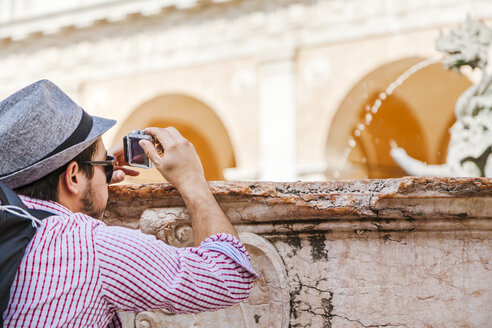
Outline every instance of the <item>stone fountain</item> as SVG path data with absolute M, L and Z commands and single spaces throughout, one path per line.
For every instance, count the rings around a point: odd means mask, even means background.
M 176 315 L 163 309 L 121 313 L 124 328 L 140 328 L 187 327 L 216 328 L 361 327 L 490 327 L 492 317 L 492 179 L 480 177 L 472 178 L 407 177 L 392 179 L 281 183 L 267 182 L 210 182 L 210 189 L 237 230 L 252 259 L 252 264 L 259 276 L 247 301 L 231 308 L 209 313 Z M 492 175 L 490 149 L 492 142 L 492 98 L 491 77 L 485 73 L 487 48 L 491 38 L 490 30 L 469 20 L 465 29 L 460 29 L 438 39 L 438 47 L 449 54 L 444 63 L 455 68 L 467 65 L 483 71 L 482 81 L 465 92 L 456 105 L 457 123 L 453 126 L 447 164 L 439 166 L 429 166 L 408 157 L 403 149 L 393 148 L 393 157 L 413 175 Z M 190 217 L 177 190 L 168 184 L 110 186 L 108 207 L 103 220 L 106 224 L 138 229 L 176 247 L 189 247 L 193 239 Z M 424 62 L 405 73 L 385 94 L 389 94 L 413 72 L 431 62 Z
M 238 231 L 241 239 L 251 255 L 253 266 L 260 276 L 255 282 L 251 296 L 243 303 L 225 310 L 199 314 L 174 315 L 162 309 L 121 314 L 124 328 L 254 328 L 312 327 L 317 328 L 406 327 L 489 327 L 492 320 L 492 213 L 492 178 L 443 178 L 408 177 L 395 179 L 281 183 L 261 182 L 210 182 L 212 192 Z M 167 184 L 110 186 L 110 199 L 104 220 L 108 224 L 138 229 L 176 247 L 190 246 L 193 236 L 190 219 L 177 189 Z
M 393 158 L 408 174 L 418 176 L 449 176 L 492 177 L 492 77 L 487 71 L 488 53 L 492 37 L 492 30 L 482 23 L 476 23 L 468 16 L 465 26 L 453 30 L 448 34 L 440 34 L 436 42 L 436 48 L 445 54 L 443 61 L 445 68 L 459 70 L 463 67 L 467 66 L 481 71 L 481 78 L 479 82 L 473 85 L 462 94 L 457 101 L 455 108 L 456 122 L 450 129 L 450 141 L 447 154 L 446 163 L 441 165 L 428 165 L 409 156 L 405 150 L 394 145 L 391 154 Z

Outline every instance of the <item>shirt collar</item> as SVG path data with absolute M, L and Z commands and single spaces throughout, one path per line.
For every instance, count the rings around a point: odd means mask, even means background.
M 19 195 L 21 199 L 28 209 L 36 209 L 46 211 L 58 216 L 69 216 L 73 215 L 73 212 L 69 210 L 69 209 L 58 203 L 53 201 L 49 201 L 37 199 L 29 197 L 23 195 Z

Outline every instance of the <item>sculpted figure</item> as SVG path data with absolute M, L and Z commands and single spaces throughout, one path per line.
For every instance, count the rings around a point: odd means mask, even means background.
M 409 156 L 404 149 L 398 147 L 394 143 L 391 153 L 394 160 L 410 175 L 423 176 L 459 176 L 492 177 L 492 76 L 486 71 L 489 47 L 492 40 L 492 30 L 482 23 L 476 23 L 468 16 L 465 26 L 453 30 L 448 34 L 441 34 L 436 41 L 436 48 L 445 54 L 443 61 L 446 68 L 458 70 L 462 67 L 467 65 L 474 69 L 479 69 L 483 73 L 480 82 L 467 89 L 457 100 L 455 108 L 456 122 L 450 129 L 451 135 L 446 162 L 442 165 L 428 165 Z

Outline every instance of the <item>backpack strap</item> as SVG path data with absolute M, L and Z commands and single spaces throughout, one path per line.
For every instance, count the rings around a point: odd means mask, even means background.
M 0 182 L 0 202 L 4 205 L 13 205 L 21 208 L 27 211 L 27 209 L 22 201 L 16 193 L 14 192 L 4 184 Z
M 10 212 L 1 210 L 0 213 L 0 277 L 2 277 L 0 281 L 0 327 L 3 327 L 3 314 L 8 305 L 10 293 L 10 289 L 27 246 L 35 234 L 36 230 L 31 221 Z M 40 220 L 54 215 L 46 211 L 31 209 L 28 210 L 18 195 L 0 181 L 0 197 L 1 205 L 12 205 L 28 212 L 35 217 Z
M 0 200 L 1 204 L 8 205 L 13 205 L 18 207 L 28 212 L 36 218 L 41 220 L 53 215 L 55 215 L 47 211 L 36 209 L 27 209 L 26 207 L 18 195 L 4 184 L 0 182 Z
M 48 217 L 56 215 L 50 212 L 42 210 L 36 209 L 28 209 L 28 212 L 35 217 L 40 220 L 42 220 Z

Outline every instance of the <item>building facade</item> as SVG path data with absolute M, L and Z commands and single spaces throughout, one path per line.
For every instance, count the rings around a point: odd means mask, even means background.
M 91 114 L 118 119 L 118 125 L 105 136 L 106 147 L 114 144 L 133 129 L 149 126 L 175 126 L 195 145 L 209 180 L 274 180 L 279 181 L 398 177 L 405 174 L 393 161 L 389 153 L 392 141 L 403 147 L 412 156 L 433 165 L 445 161 L 449 127 L 454 123 L 454 102 L 478 77 L 472 72 L 459 73 L 446 71 L 439 62 L 440 55 L 435 49 L 434 42 L 439 32 L 463 23 L 468 15 L 492 25 L 492 2 L 485 0 L 392 1 L 388 0 L 277 0 L 273 1 L 251 0 L 74 0 L 70 1 L 0 0 L 0 94 L 1 98 L 38 79 L 48 78 L 62 87 Z M 156 171 L 145 171 L 135 182 L 162 181 Z M 390 93 L 384 93 L 396 81 L 403 82 Z

